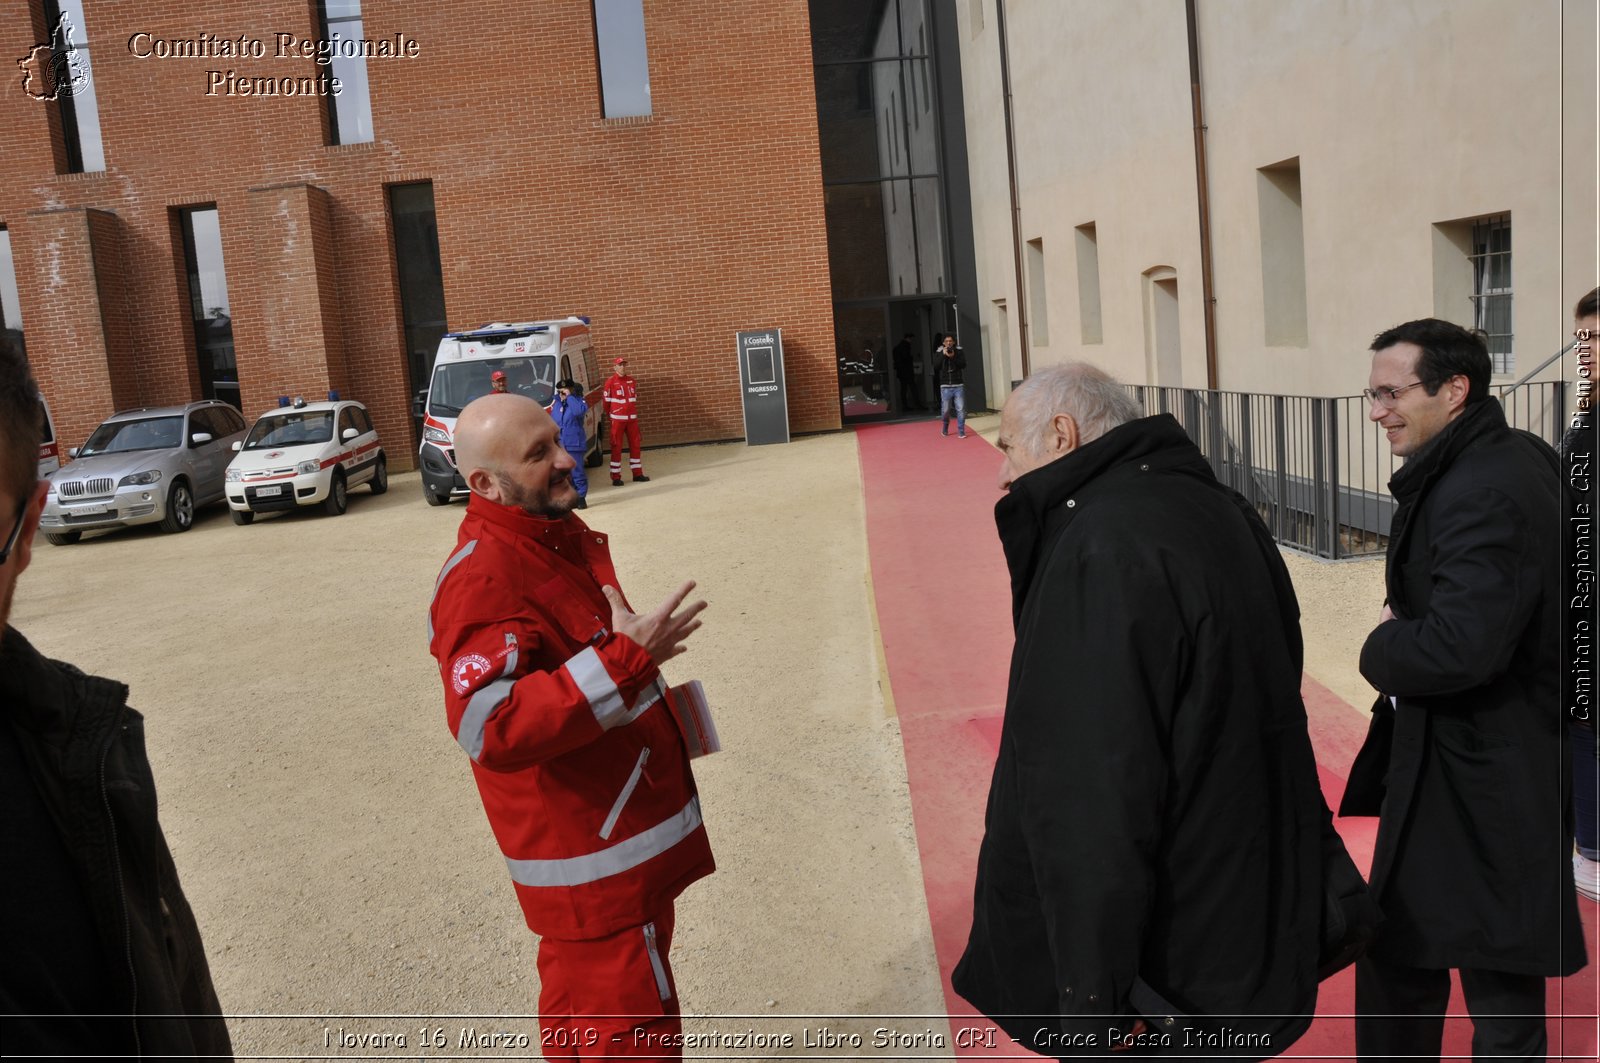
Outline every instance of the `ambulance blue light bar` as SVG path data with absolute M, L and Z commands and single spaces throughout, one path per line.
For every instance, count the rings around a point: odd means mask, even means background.
M 463 339 L 498 340 L 520 338 L 547 332 L 550 328 L 546 325 L 539 325 L 528 328 L 492 328 L 488 327 L 456 333 L 447 333 L 444 338 L 449 339 Z

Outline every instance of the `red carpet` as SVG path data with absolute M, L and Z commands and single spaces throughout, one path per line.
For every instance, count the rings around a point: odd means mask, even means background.
M 903 735 L 913 811 L 934 940 L 953 1030 L 958 1034 L 974 1011 L 950 989 L 949 978 L 970 929 L 972 890 L 988 785 L 997 749 L 1012 639 L 1009 580 L 992 519 L 1000 454 L 979 436 L 941 438 L 936 420 L 858 428 L 872 578 L 889 679 Z M 1303 686 L 1325 792 L 1335 807 L 1344 787 L 1343 774 L 1364 734 L 1362 718 L 1307 675 Z M 1574 977 L 1550 984 L 1552 1017 L 1550 1059 L 1596 1059 L 1596 983 L 1593 964 Z M 1316 1022 L 1284 1058 L 1319 1059 L 1353 1058 L 1353 972 L 1347 971 L 1322 986 Z M 1376 820 L 1337 821 L 1351 851 L 1364 870 L 1370 863 Z M 1464 1018 L 1447 1022 L 1445 1055 L 1470 1058 L 1470 1025 Z M 962 1058 L 1033 1058 L 1002 1036 L 1000 1048 L 963 1047 L 955 1037 Z M 1595 904 L 1581 900 L 1593 957 L 1597 952 Z M 1464 1015 L 1458 991 L 1452 1001 L 1452 1015 Z

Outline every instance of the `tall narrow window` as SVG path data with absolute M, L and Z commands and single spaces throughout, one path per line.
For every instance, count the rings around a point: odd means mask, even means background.
M 1473 326 L 1483 332 L 1493 364 L 1493 371 L 1498 374 L 1514 373 L 1512 310 L 1512 265 L 1511 224 L 1509 214 L 1479 219 L 1472 227 L 1470 256 L 1473 270 Z
M 1306 274 L 1299 157 L 1257 170 L 1263 300 L 1264 343 L 1271 346 L 1307 347 L 1308 342 Z
M 603 115 L 607 118 L 646 116 L 652 113 L 647 51 L 642 0 L 594 0 L 595 29 L 600 72 Z
M 374 138 L 366 58 L 362 55 L 360 42 L 364 36 L 360 0 L 319 0 L 319 13 L 323 38 L 332 52 L 331 73 L 340 84 L 339 93 L 327 95 L 330 144 L 370 143 Z
M 433 189 L 431 181 L 389 186 L 388 194 L 411 387 L 413 395 L 428 386 L 432 361 L 440 340 L 447 330 L 442 271 Z
M 179 210 L 183 239 L 199 376 L 203 397 L 222 400 L 240 406 L 240 390 L 231 324 L 231 311 L 224 265 L 218 210 L 213 206 Z
M 1510 374 L 1515 371 L 1512 293 L 1512 236 L 1510 215 L 1502 213 L 1435 223 L 1433 227 L 1434 316 L 1483 331 L 1495 374 Z
M 1048 305 L 1045 274 L 1045 264 L 1042 238 L 1027 241 L 1026 254 L 1030 339 L 1033 344 L 1046 347 L 1049 342 L 1048 318 L 1047 309 Z
M 16 278 L 10 234 L 6 228 L 0 226 L 0 332 L 17 343 L 19 347 L 24 347 L 19 293 Z
M 45 0 L 44 11 L 51 34 L 50 43 L 54 76 L 48 88 L 59 106 L 66 157 L 66 172 L 98 172 L 106 169 L 95 88 L 92 75 L 88 33 L 81 0 Z
M 1167 266 L 1155 266 L 1144 273 L 1144 325 L 1149 381 L 1162 386 L 1179 386 L 1183 385 L 1178 282 L 1176 271 Z
M 1100 272 L 1096 224 L 1092 222 L 1075 227 L 1075 245 L 1077 265 L 1081 339 L 1083 344 L 1099 344 L 1103 342 L 1100 287 Z

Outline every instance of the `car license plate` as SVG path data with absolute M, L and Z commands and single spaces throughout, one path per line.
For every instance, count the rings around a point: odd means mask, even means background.
M 88 516 L 104 514 L 108 512 L 109 506 L 105 504 L 91 504 L 72 507 L 69 512 L 75 516 Z
M 256 488 L 256 493 L 257 497 L 273 497 L 281 495 L 283 491 L 282 485 L 275 485 Z

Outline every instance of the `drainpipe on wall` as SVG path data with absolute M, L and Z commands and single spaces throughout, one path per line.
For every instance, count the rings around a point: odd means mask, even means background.
M 1185 0 L 1188 52 L 1190 74 L 1199 222 L 1200 226 L 1202 290 L 1205 330 L 1207 389 L 1216 390 L 1218 386 L 1215 307 L 1209 203 L 1208 169 L 1206 151 L 1196 11 L 1196 0 Z
M 1005 11 L 1005 0 L 996 0 L 996 35 L 999 43 L 1000 69 L 1002 84 L 1003 104 L 1013 240 L 1017 320 L 1019 328 L 1019 346 L 1021 377 L 1025 380 L 1030 374 L 1030 357 L 1029 330 L 1023 272 L 1023 257 L 1012 98 L 1010 79 Z

